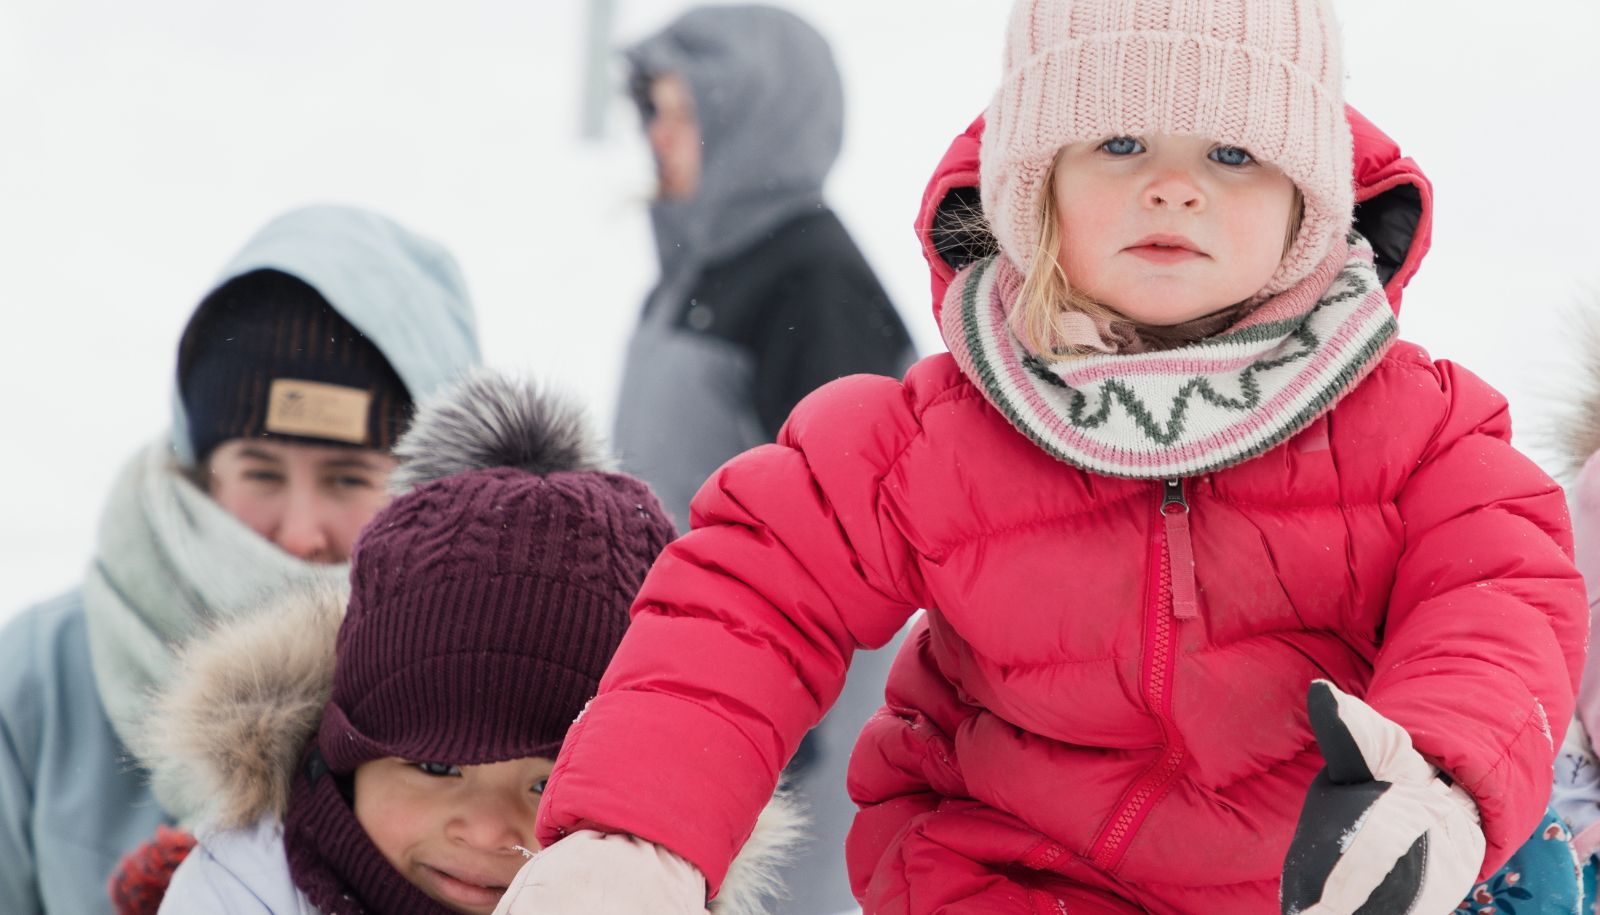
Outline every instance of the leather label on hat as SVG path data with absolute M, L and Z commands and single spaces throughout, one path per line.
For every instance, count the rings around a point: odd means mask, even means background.
M 368 418 L 372 394 L 362 389 L 288 378 L 276 378 L 271 383 L 265 427 L 266 432 L 312 437 L 363 445 L 367 440 Z

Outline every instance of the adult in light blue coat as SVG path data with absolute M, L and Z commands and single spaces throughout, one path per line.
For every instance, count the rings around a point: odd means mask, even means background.
M 0 912 L 15 915 L 109 913 L 108 879 L 124 853 L 153 836 L 158 825 L 186 820 L 179 793 L 155 786 L 129 753 L 149 694 L 171 674 L 174 648 L 195 632 L 288 585 L 342 579 L 354 532 L 386 501 L 387 447 L 402 430 L 409 406 L 479 362 L 475 318 L 461 273 L 447 250 L 382 216 L 350 207 L 316 206 L 288 212 L 263 227 L 228 265 L 192 319 L 181 344 L 172 430 L 131 458 L 106 501 L 86 581 L 66 595 L 25 610 L 0 631 Z

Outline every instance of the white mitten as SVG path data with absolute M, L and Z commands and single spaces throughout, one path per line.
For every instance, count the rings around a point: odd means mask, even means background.
M 1327 765 L 1311 784 L 1283 869 L 1280 898 L 1284 915 L 1443 915 L 1453 911 L 1470 890 L 1484 860 L 1485 841 L 1476 804 L 1466 792 L 1446 779 L 1415 750 L 1406 731 L 1367 705 L 1323 680 L 1313 681 L 1308 698 L 1309 718 Z
M 521 869 L 495 909 L 493 915 L 706 915 L 706 885 L 703 876 L 693 865 L 659 845 L 632 836 L 583 830 L 576 832 L 534 855 Z

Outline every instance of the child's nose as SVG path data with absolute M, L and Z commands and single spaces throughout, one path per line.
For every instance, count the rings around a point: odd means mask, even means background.
M 1144 202 L 1147 207 L 1194 211 L 1204 209 L 1205 197 L 1198 185 L 1187 173 L 1175 170 L 1166 172 L 1155 177 L 1146 188 Z
M 485 796 L 466 802 L 459 808 L 447 827 L 447 837 L 477 850 L 488 852 L 506 852 L 515 846 L 536 847 L 534 838 L 535 816 L 529 809 L 497 796 Z

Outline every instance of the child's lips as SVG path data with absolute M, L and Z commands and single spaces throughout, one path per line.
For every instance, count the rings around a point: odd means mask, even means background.
M 1177 264 L 1205 258 L 1208 256 L 1197 251 L 1181 247 L 1174 247 L 1159 245 L 1140 245 L 1127 248 L 1125 252 L 1147 261 L 1159 264 Z
M 1144 237 L 1123 250 L 1142 259 L 1160 264 L 1175 264 L 1209 256 L 1187 237 L 1179 234 L 1155 234 Z
M 493 906 L 504 894 L 510 883 L 496 876 L 463 869 L 448 870 L 443 868 L 422 864 L 422 871 L 442 897 L 470 906 Z

